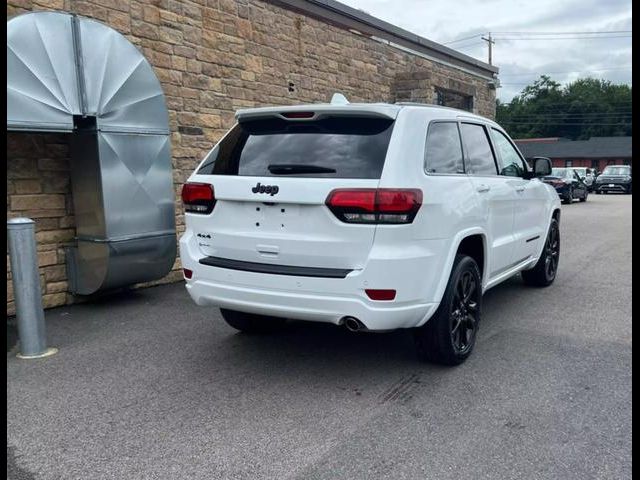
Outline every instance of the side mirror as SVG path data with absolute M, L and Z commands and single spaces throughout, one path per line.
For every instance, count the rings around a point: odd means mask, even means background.
M 586 178 L 586 176 L 582 176 L 580 177 L 583 182 Z
M 535 157 L 531 160 L 533 160 L 533 177 L 542 177 L 546 176 L 551 175 L 552 167 L 550 159 L 545 157 Z

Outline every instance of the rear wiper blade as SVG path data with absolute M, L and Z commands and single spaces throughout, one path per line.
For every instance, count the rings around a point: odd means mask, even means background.
M 284 175 L 288 174 L 321 173 L 336 173 L 335 169 L 331 168 L 313 165 L 303 164 L 269 164 L 268 167 L 269 172 L 273 174 L 280 174 Z

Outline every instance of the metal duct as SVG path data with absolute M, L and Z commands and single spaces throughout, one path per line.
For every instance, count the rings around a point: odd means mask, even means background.
M 68 251 L 67 262 L 70 290 L 74 293 L 85 295 L 108 289 L 161 278 L 170 271 L 176 257 L 176 239 L 168 115 L 161 87 L 150 65 L 138 50 L 121 34 L 100 22 L 64 13 L 39 12 L 20 15 L 9 20 L 7 27 L 7 129 L 18 131 L 71 133 L 71 180 L 78 244 Z

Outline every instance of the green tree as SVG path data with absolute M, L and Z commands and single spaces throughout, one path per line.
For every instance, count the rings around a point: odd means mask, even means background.
M 631 136 L 631 87 L 627 85 L 615 85 L 609 81 L 591 78 L 579 79 L 561 88 L 560 84 L 552 80 L 549 76 L 543 75 L 532 84 L 526 87 L 507 104 L 497 101 L 496 119 L 508 132 L 514 138 L 555 137 L 564 137 L 572 139 L 587 139 L 593 136 Z

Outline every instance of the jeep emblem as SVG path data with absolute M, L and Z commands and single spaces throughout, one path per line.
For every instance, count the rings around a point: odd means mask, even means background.
M 261 185 L 259 181 L 253 189 L 252 187 L 252 192 L 255 193 L 264 193 L 269 194 L 272 196 L 278 193 L 279 189 L 280 188 L 276 185 Z

